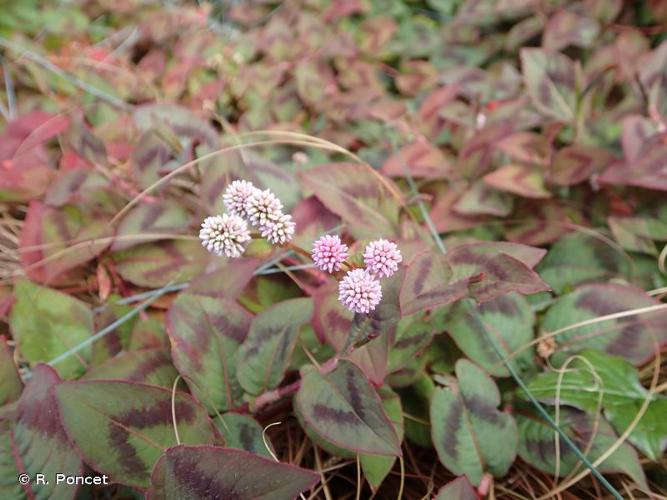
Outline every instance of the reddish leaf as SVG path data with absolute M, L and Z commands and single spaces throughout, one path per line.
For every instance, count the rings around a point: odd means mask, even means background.
M 460 476 L 445 485 L 439 490 L 435 500 L 478 500 L 479 498 L 470 482 L 466 476 Z
M 320 166 L 301 173 L 304 185 L 330 210 L 343 218 L 350 226 L 350 232 L 359 238 L 378 237 L 390 237 L 397 234 L 398 217 L 402 196 L 393 183 L 364 164 L 335 163 Z
M 576 144 L 566 147 L 558 151 L 555 155 L 548 176 L 549 181 L 554 184 L 564 186 L 568 186 L 576 184 L 586 180 L 596 173 L 608 166 L 614 159 L 613 155 L 607 150 L 583 145 Z
M 393 177 L 406 177 L 406 168 L 414 177 L 431 179 L 446 178 L 451 175 L 453 166 L 453 161 L 442 151 L 432 145 L 421 137 L 420 139 L 404 147 L 386 161 L 381 170 L 386 175 Z
M 43 143 L 66 130 L 69 125 L 68 119 L 63 116 L 37 111 L 22 116 L 10 122 L 0 136 L 0 201 L 27 201 L 38 198 L 48 187 L 53 174 L 48 154 Z
M 547 198 L 551 197 L 551 193 L 544 187 L 544 178 L 542 173 L 534 168 L 512 164 L 501 167 L 483 178 L 484 182 L 497 189 L 515 194 L 523 197 L 532 198 Z
M 639 154 L 637 159 L 631 162 L 617 162 L 611 165 L 600 177 L 600 182 L 617 185 L 626 185 L 640 187 L 653 190 L 667 191 L 667 146 L 658 135 L 657 140 L 652 140 L 646 143 Z

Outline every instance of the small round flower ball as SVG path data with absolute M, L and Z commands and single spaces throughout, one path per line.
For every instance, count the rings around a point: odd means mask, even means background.
M 292 216 L 288 214 L 283 214 L 274 222 L 270 222 L 260 227 L 260 233 L 262 237 L 266 238 L 269 243 L 273 244 L 282 245 L 292 240 L 295 232 L 296 225 L 292 218 Z
M 374 310 L 380 302 L 382 298 L 382 292 L 380 282 L 365 269 L 354 269 L 346 274 L 339 284 L 339 301 L 349 310 L 356 313 L 367 314 Z
M 314 242 L 312 249 L 312 259 L 317 268 L 323 271 L 330 273 L 340 270 L 341 266 L 348 255 L 348 246 L 341 242 L 339 235 L 324 235 Z
M 247 219 L 246 206 L 247 200 L 256 192 L 260 190 L 250 182 L 245 180 L 235 180 L 228 186 L 223 195 L 223 202 L 228 212 L 228 213 L 242 217 Z
M 222 214 L 214 216 L 208 217 L 203 221 L 199 235 L 202 244 L 208 251 L 220 256 L 224 256 L 232 258 L 240 257 L 244 253 L 245 249 L 244 243 L 251 239 L 246 221 L 237 215 Z
M 262 191 L 258 189 L 247 198 L 245 205 L 245 212 L 250 222 L 255 226 L 260 228 L 272 222 L 276 222 L 282 215 L 283 206 L 280 200 L 268 189 Z
M 379 278 L 385 277 L 389 277 L 395 273 L 398 269 L 398 265 L 402 262 L 402 255 L 396 244 L 385 239 L 379 239 L 368 244 L 364 252 L 364 262 L 367 270 Z

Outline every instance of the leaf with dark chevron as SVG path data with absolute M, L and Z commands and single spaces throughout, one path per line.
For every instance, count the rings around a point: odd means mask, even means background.
M 470 299 L 465 299 L 435 312 L 431 321 L 438 331 L 446 331 L 468 358 L 477 363 L 493 376 L 506 377 L 510 375 L 505 365 L 492 346 L 489 336 L 493 336 L 499 345 L 504 357 L 509 359 L 511 353 L 517 351 L 533 339 L 535 316 L 526 298 L 516 293 L 512 293 L 484 303 L 478 306 Z M 508 361 L 517 369 L 521 370 L 533 364 L 533 350 L 525 349 Z
M 222 299 L 185 292 L 179 295 L 170 308 L 167 318 L 167 331 L 171 342 L 174 365 L 185 380 L 193 394 L 213 413 L 215 409 L 224 411 L 240 404 L 242 391 L 236 377 L 237 350 L 246 337 L 252 316 L 233 300 Z
M 231 500 L 280 500 L 294 498 L 316 484 L 320 478 L 316 472 L 285 464 L 240 450 L 211 446 L 190 446 L 180 445 L 167 450 L 157 463 L 151 477 L 152 487 L 148 495 L 149 500 L 185 499 L 190 500 L 218 499 Z
M 512 292 L 529 294 L 550 289 L 532 269 L 544 255 L 544 251 L 523 245 L 507 243 L 474 243 L 460 245 L 453 248 L 445 256 L 429 253 L 424 253 L 417 256 L 409 263 L 400 293 L 401 312 L 404 316 L 449 304 L 469 295 L 479 302 L 485 302 Z
M 214 420 L 218 429 L 224 438 L 226 447 L 240 449 L 259 455 L 272 458 L 270 451 L 264 443 L 263 432 L 263 428 L 252 416 L 233 412 L 229 412 Z M 268 436 L 265 436 L 268 445 L 271 446 L 268 440 Z
M 538 111 L 548 117 L 563 122 L 569 123 L 574 120 L 577 106 L 577 87 L 575 65 L 573 61 L 566 56 L 558 52 L 534 48 L 523 48 L 520 52 L 522 71 L 527 92 L 533 104 Z
M 75 498 L 78 487 L 69 485 L 55 484 L 56 473 L 71 475 L 83 474 L 84 466 L 76 451 L 69 442 L 63 427 L 53 389 L 60 383 L 60 379 L 55 371 L 46 365 L 40 364 L 32 370 L 32 379 L 27 385 L 17 405 L 16 420 L 13 422 L 0 420 L 0 471 L 0 498 L 7 499 L 15 498 L 67 500 Z M 35 482 L 21 487 L 16 479 L 20 473 L 25 473 L 34 478 L 37 473 L 42 473 L 49 484 L 39 484 Z
M 288 366 L 297 341 L 300 327 L 310 322 L 313 314 L 313 304 L 311 298 L 300 298 L 283 301 L 258 314 L 253 320 L 247 338 L 239 349 L 236 373 L 240 384 L 249 393 L 255 395 L 267 390 L 275 388 L 280 382 Z
M 401 454 L 400 442 L 393 425 L 385 413 L 379 396 L 358 367 L 350 361 L 340 360 L 336 368 L 328 374 L 322 374 L 312 366 L 302 368 L 302 382 L 296 396 L 295 403 L 307 426 L 318 435 L 337 446 L 360 453 L 391 456 Z
M 489 472 L 498 478 L 504 476 L 515 459 L 518 438 L 516 424 L 511 415 L 497 410 L 500 400 L 500 394 L 493 380 L 478 366 L 465 359 L 460 359 L 456 364 L 455 369 L 457 380 L 444 388 L 438 388 L 433 392 L 430 410 L 432 439 L 440 460 L 445 467 L 457 475 L 465 474 L 474 485 L 479 485 L 484 473 Z
M 122 352 L 105 362 L 89 370 L 82 379 L 122 379 L 134 382 L 140 382 L 170 388 L 178 374 L 172 363 L 171 357 L 167 349 L 146 349 Z
M 87 464 L 99 472 L 106 474 L 114 481 L 140 488 L 148 488 L 152 468 L 165 449 L 178 443 L 175 433 L 176 427 L 181 444 L 211 444 L 215 438 L 212 425 L 203 407 L 199 406 L 189 395 L 177 391 L 172 403 L 172 390 L 143 384 L 114 380 L 94 380 L 63 383 L 56 387 L 56 394 L 65 430 Z
M 592 323 L 568 330 L 554 338 L 564 352 L 576 352 L 586 348 L 598 349 L 610 354 L 620 356 L 636 365 L 642 365 L 654 356 L 656 341 L 659 346 L 667 345 L 667 309 L 660 309 L 655 311 Z M 542 324 L 542 331 L 552 332 L 577 323 L 624 311 L 659 306 L 660 302 L 639 288 L 618 284 L 592 284 L 581 286 L 571 293 L 564 296 L 548 309 Z

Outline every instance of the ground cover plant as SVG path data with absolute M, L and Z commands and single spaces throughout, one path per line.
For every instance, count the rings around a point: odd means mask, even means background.
M 289 499 L 666 498 L 667 430 L 667 195 L 667 8 L 661 0 L 402 0 L 193 2 L 0 0 L 0 433 L 0 498 L 154 498 Z M 97 479 L 95 484 L 58 484 L 57 475 Z

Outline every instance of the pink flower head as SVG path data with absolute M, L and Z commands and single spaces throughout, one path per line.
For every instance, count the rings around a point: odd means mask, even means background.
M 339 235 L 325 235 L 314 242 L 312 249 L 312 258 L 316 266 L 321 270 L 331 273 L 340 270 L 342 264 L 348 256 L 348 246 L 342 243 Z
M 402 262 L 402 255 L 396 244 L 385 239 L 379 239 L 368 244 L 364 252 L 364 262 L 368 271 L 379 278 L 392 276 L 398 269 L 398 264 Z
M 281 217 L 283 206 L 281 202 L 269 189 L 263 190 L 256 189 L 247 199 L 245 205 L 245 213 L 251 224 L 257 227 L 261 227 L 273 222 L 274 223 Z
M 365 269 L 353 269 L 343 278 L 339 284 L 339 301 L 346 307 L 353 312 L 358 313 L 367 314 L 375 309 L 382 299 L 382 292 L 380 282 Z

